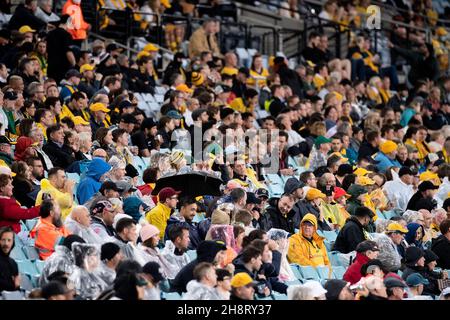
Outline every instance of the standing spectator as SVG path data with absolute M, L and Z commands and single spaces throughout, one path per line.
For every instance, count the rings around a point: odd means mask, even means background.
M 69 32 L 67 31 L 68 27 L 68 19 L 71 18 L 67 15 L 62 15 L 59 25 L 56 29 L 49 32 L 47 36 L 48 58 L 48 72 L 47 70 L 48 77 L 53 78 L 58 84 L 62 79 L 67 71 L 76 65 L 76 60 L 72 50 L 70 47 L 72 44 L 72 38 Z
M 37 18 L 47 23 L 55 23 L 59 21 L 60 20 L 59 16 L 52 12 L 53 6 L 53 1 L 51 0 L 38 0 L 38 6 L 34 14 Z
M 0 271 L 1 269 L 0 278 L 0 293 L 4 290 L 9 291 L 14 291 L 19 289 L 20 285 L 20 277 L 17 264 L 13 259 L 9 257 L 11 251 L 14 247 L 15 243 L 14 238 L 14 232 L 12 228 L 8 227 L 0 227 Z
M 40 31 L 46 27 L 46 23 L 34 15 L 37 9 L 37 0 L 25 0 L 25 2 L 18 5 L 14 13 L 9 22 L 9 30 L 17 30 L 21 27 L 25 25 L 29 26 L 33 29 Z
M 64 226 L 61 217 L 61 208 L 55 200 L 51 199 L 47 199 L 42 202 L 39 213 L 40 217 L 38 222 L 30 232 L 30 236 L 35 239 L 35 246 L 38 250 L 40 259 L 45 260 L 52 255 L 57 245 L 62 244 L 65 238 L 70 234 Z
M 221 56 L 220 49 L 216 37 L 216 31 L 217 33 L 216 25 L 217 21 L 214 19 L 209 19 L 204 22 L 202 26 L 194 32 L 189 40 L 189 56 L 191 59 L 195 57 L 200 55 L 202 52 L 207 51 L 212 52 L 216 56 Z
M 89 31 L 91 27 L 90 24 L 86 23 L 84 19 L 82 10 L 80 5 L 82 0 L 68 0 L 64 5 L 62 11 L 62 15 L 69 15 L 71 18 L 71 26 L 66 30 L 71 34 L 72 38 L 76 43 L 81 45 L 81 42 L 87 38 L 87 31 Z

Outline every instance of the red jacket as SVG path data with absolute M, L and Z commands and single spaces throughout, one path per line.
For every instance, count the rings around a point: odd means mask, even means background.
M 361 272 L 361 267 L 365 264 L 370 260 L 367 256 L 361 253 L 357 253 L 354 261 L 349 267 L 345 273 L 342 279 L 353 284 L 357 283 L 361 278 L 362 277 Z
M 39 217 L 40 206 L 33 207 L 29 209 L 22 209 L 15 199 L 11 198 L 4 197 L 0 197 L 0 227 L 8 226 L 12 227 L 15 233 L 19 233 L 21 230 L 20 224 L 20 220 L 32 219 L 38 217 Z

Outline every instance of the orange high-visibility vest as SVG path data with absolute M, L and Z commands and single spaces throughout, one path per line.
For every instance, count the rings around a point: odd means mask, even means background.
M 84 21 L 84 19 L 81 8 L 79 5 L 73 3 L 72 0 L 68 0 L 64 6 L 61 14 L 68 14 L 71 18 L 71 25 L 67 30 L 72 36 L 73 40 L 83 40 L 87 38 L 87 31 L 90 25 Z

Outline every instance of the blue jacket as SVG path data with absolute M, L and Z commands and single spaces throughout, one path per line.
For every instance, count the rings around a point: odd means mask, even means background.
M 396 167 L 401 167 L 400 163 L 396 160 L 391 159 L 381 152 L 378 152 L 375 157 L 374 160 L 380 162 L 376 165 L 381 174 L 382 173 L 386 173 L 385 172 L 388 168 L 393 166 Z
M 205 238 L 200 235 L 198 224 L 194 222 L 188 222 L 181 218 L 177 215 L 172 215 L 167 222 L 166 233 L 165 231 L 164 239 L 165 241 L 170 240 L 169 237 L 169 232 L 172 227 L 178 224 L 183 224 L 189 227 L 189 233 L 190 241 L 188 249 L 191 250 L 196 250 L 199 243 L 203 241 L 204 239 Z
M 110 170 L 111 166 L 101 158 L 94 158 L 90 163 L 87 170 L 85 179 L 81 180 L 77 189 L 77 198 L 79 204 L 83 204 L 87 202 L 94 194 L 98 192 L 102 184 L 100 181 L 101 176 Z

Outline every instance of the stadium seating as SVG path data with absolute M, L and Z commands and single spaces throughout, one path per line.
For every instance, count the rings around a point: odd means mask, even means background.
M 301 273 L 303 278 L 307 280 L 314 280 L 319 281 L 320 279 L 319 275 L 314 267 L 310 266 L 300 266 L 299 269 Z
M 179 293 L 175 292 L 168 292 L 170 293 L 165 293 L 165 295 L 164 295 L 166 300 L 181 300 L 182 297 L 181 297 Z
M 288 300 L 288 298 L 286 294 L 282 294 L 275 292 L 272 294 L 273 300 Z
M 32 282 L 28 275 L 24 274 L 21 274 L 20 277 L 20 288 L 26 291 L 32 291 L 32 290 L 34 287 Z
M 23 300 L 25 299 L 25 295 L 24 292 L 18 291 L 3 291 L 2 294 L 3 299 L 6 300 Z
M 318 266 L 316 269 L 317 273 L 318 273 L 321 280 L 329 279 L 333 279 L 334 277 L 334 275 L 331 267 L 325 266 Z
M 188 250 L 187 253 L 191 261 L 195 260 L 197 258 L 197 254 L 196 250 Z
M 45 265 L 45 262 L 42 260 L 36 260 L 35 263 L 36 268 L 39 272 L 40 273 L 41 273 Z
M 28 258 L 25 255 L 25 254 L 19 245 L 18 246 L 16 242 L 16 245 L 12 250 L 10 254 L 10 257 L 15 260 L 25 260 Z
M 29 260 L 16 260 L 16 261 L 18 265 L 19 273 L 21 273 L 26 274 L 31 276 L 35 275 L 39 275 L 39 272 L 33 263 Z
M 24 252 L 27 258 L 27 259 L 32 260 L 38 260 L 39 258 L 39 254 L 36 248 L 34 247 L 29 246 L 25 246 L 21 248 Z
M 299 265 L 295 264 L 291 264 L 290 266 L 292 271 L 294 275 L 297 279 L 302 279 L 303 276 L 302 275 L 299 269 L 300 267 Z
M 31 219 L 25 220 L 25 225 L 27 226 L 28 230 L 30 230 L 31 231 L 38 221 L 38 218 L 34 219 Z
M 336 266 L 334 267 L 333 268 L 333 272 L 336 279 L 342 279 L 344 275 L 346 270 L 345 267 L 341 266 Z

